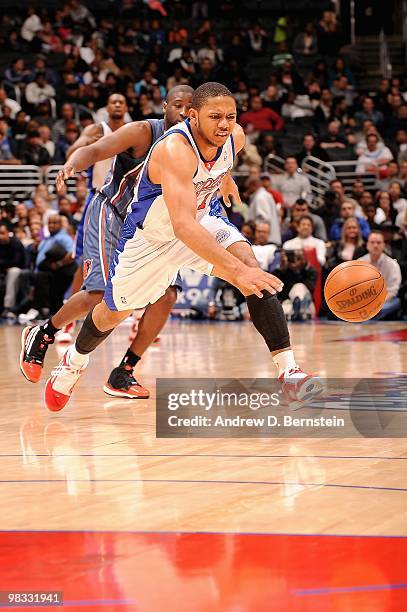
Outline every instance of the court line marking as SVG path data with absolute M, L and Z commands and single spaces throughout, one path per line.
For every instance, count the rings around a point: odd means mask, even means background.
M 303 458 L 328 459 L 351 459 L 374 460 L 407 460 L 407 457 L 371 456 L 342 456 L 320 455 L 234 455 L 212 454 L 176 454 L 172 453 L 164 454 L 106 454 L 90 453 L 68 454 L 54 454 L 48 453 L 38 454 L 34 452 L 28 456 L 37 457 L 109 457 L 109 458 L 116 457 L 178 457 L 221 458 L 286 458 L 290 459 Z M 26 455 L 22 454 L 0 454 L 0 458 L 19 457 L 23 457 Z
M 204 484 L 217 484 L 260 485 L 283 486 L 323 487 L 336 488 L 344 488 L 385 491 L 403 492 L 407 492 L 407 488 L 387 487 L 361 485 L 326 483 L 307 483 L 301 482 L 267 481 L 205 480 L 179 479 L 69 479 L 69 482 L 103 483 L 107 482 L 118 483 L 151 483 Z M 0 484 L 44 483 L 66 483 L 68 479 L 42 479 L 24 480 L 19 479 L 17 480 L 0 480 Z
M 336 594 L 358 592 L 388 590 L 407 589 L 407 583 L 401 583 L 399 584 L 359 585 L 344 587 L 327 587 L 303 589 L 295 589 L 291 591 L 293 595 L 300 596 L 327 595 Z
M 250 536 L 286 537 L 290 538 L 294 537 L 335 538 L 350 538 L 391 539 L 407 539 L 407 535 L 357 534 L 340 534 L 318 533 L 293 533 L 271 532 L 247 532 L 225 531 L 193 531 L 177 530 L 173 531 L 163 530 L 126 530 L 122 531 L 116 530 L 93 530 L 89 529 L 83 530 L 68 529 L 56 530 L 42 530 L 24 529 L 4 530 L 0 529 L 0 534 L 51 534 L 55 535 L 64 534 L 112 534 L 119 535 L 123 534 L 142 535 L 152 535 L 156 534 L 170 536 L 182 534 L 189 535 L 227 535 Z

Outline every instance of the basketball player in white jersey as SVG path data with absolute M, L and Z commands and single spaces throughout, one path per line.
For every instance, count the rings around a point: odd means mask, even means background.
M 246 297 L 251 319 L 267 344 L 282 381 L 312 380 L 297 365 L 290 344 L 289 333 L 281 305 L 275 294 L 282 289 L 282 282 L 272 275 L 261 270 L 248 243 L 244 241 L 228 244 L 229 234 L 227 221 L 209 216 L 209 201 L 229 175 L 235 154 L 244 147 L 244 132 L 236 123 L 236 104 L 231 92 L 220 83 L 205 83 L 194 91 L 189 119 L 168 130 L 154 145 L 146 159 L 135 190 L 135 199 L 127 216 L 111 268 L 104 298 L 85 319 L 75 344 L 66 353 L 46 384 L 45 401 L 48 408 L 53 411 L 61 410 L 67 403 L 74 387 L 89 362 L 89 355 L 134 308 L 139 308 L 156 301 L 163 295 L 180 269 L 186 267 L 222 278 L 237 287 Z M 208 229 L 214 222 L 220 228 L 214 236 Z

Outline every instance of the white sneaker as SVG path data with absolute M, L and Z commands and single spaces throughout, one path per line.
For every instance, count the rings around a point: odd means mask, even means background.
M 60 411 L 68 402 L 72 393 L 73 389 L 90 361 L 88 356 L 86 362 L 82 367 L 77 368 L 70 365 L 69 360 L 71 349 L 68 349 L 60 362 L 53 370 L 46 384 L 45 391 L 45 404 L 50 411 Z
M 295 410 L 304 406 L 304 403 L 314 399 L 320 395 L 324 391 L 324 387 L 320 379 L 305 372 L 298 366 L 286 368 L 284 371 L 278 378 L 282 385 L 282 390 L 285 397 L 289 404 L 290 408 Z
M 68 344 L 72 344 L 73 342 L 73 337 L 74 323 L 70 323 L 62 328 L 62 329 L 55 334 L 55 341 L 58 343 Z
M 19 315 L 18 320 L 20 324 L 24 325 L 36 319 L 39 315 L 40 314 L 38 310 L 31 308 L 28 312 L 24 314 L 24 313 Z

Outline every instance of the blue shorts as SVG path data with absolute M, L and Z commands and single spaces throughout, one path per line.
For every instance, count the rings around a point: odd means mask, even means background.
M 87 291 L 104 291 L 109 277 L 109 272 L 119 240 L 124 221 L 115 208 L 103 194 L 97 193 L 89 203 L 84 217 L 83 232 L 83 289 Z M 173 285 L 182 291 L 182 281 L 179 274 Z
M 83 211 L 81 220 L 78 226 L 75 242 L 75 249 L 74 254 L 76 262 L 81 265 L 82 261 L 84 246 L 84 229 L 85 219 L 90 203 L 95 195 L 95 190 L 91 189 L 88 193 L 85 203 Z

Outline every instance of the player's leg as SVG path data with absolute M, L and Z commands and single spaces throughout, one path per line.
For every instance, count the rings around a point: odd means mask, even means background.
M 103 259 L 104 249 L 100 248 L 99 235 L 100 218 L 104 199 L 98 196 L 92 199 L 86 210 L 86 220 L 84 224 L 83 246 L 80 240 L 77 246 L 83 259 L 84 277 L 85 286 L 83 290 L 71 296 L 58 312 L 42 325 L 24 329 L 22 335 L 22 348 L 20 356 L 20 368 L 24 376 L 31 382 L 38 382 L 41 376 L 44 361 L 48 347 L 54 342 L 56 334 L 64 327 L 75 321 L 84 317 L 102 300 L 106 282 L 107 268 L 107 262 Z
M 276 296 L 264 290 L 262 299 L 254 295 L 247 295 L 246 299 L 251 319 L 255 327 L 263 337 L 271 353 L 272 358 L 278 370 L 278 375 L 281 380 L 292 379 L 305 379 L 309 376 L 303 372 L 296 362 L 290 340 L 290 336 L 286 320 L 281 303 Z M 260 267 L 249 243 L 238 231 L 236 227 L 223 217 L 207 216 L 201 222 L 221 245 L 246 265 L 252 267 Z
M 136 336 L 124 355 L 119 365 L 112 370 L 107 382 L 102 389 L 108 394 L 117 397 L 122 397 L 132 399 L 144 399 L 149 397 L 149 391 L 137 382 L 133 372 L 135 367 L 148 347 L 151 345 L 166 323 L 177 298 L 177 288 L 174 286 L 170 286 L 163 296 L 153 304 L 149 304 L 140 320 Z
M 142 232 L 136 232 L 130 215 L 124 224 L 121 238 L 117 247 L 110 271 L 110 277 L 106 287 L 104 299 L 85 319 L 74 346 L 69 349 L 60 364 L 53 371 L 46 385 L 45 398 L 49 410 L 60 410 L 67 403 L 75 385 L 88 363 L 90 353 L 107 338 L 113 329 L 136 308 L 144 308 L 147 304 L 156 302 L 172 283 L 179 267 L 177 257 L 183 246 L 178 240 L 155 246 L 143 238 Z

